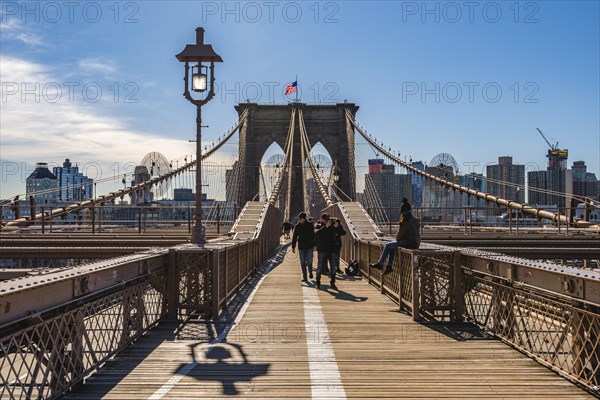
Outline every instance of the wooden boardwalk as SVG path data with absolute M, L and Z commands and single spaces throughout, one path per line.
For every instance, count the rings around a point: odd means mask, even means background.
M 297 254 L 289 252 L 262 277 L 255 293 L 249 288 L 240 302 L 217 325 L 193 320 L 175 334 L 176 325 L 162 324 L 117 357 L 65 398 L 70 399 L 159 399 L 246 398 L 274 399 L 341 398 L 365 399 L 382 398 L 430 399 L 451 398 L 574 399 L 593 398 L 585 392 L 524 355 L 466 325 L 430 324 L 424 325 L 413 322 L 409 316 L 398 312 L 394 303 L 360 278 L 346 277 L 338 281 L 339 292 L 329 290 L 328 279 L 323 279 L 321 290 L 302 283 Z M 226 327 L 236 318 L 237 322 L 229 332 Z

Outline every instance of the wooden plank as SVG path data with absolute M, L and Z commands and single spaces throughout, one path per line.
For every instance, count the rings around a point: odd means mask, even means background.
M 398 310 L 394 303 L 360 278 L 341 276 L 337 283 L 340 292 L 330 290 L 324 276 L 318 298 L 325 318 L 341 379 L 347 398 L 365 399 L 380 398 L 446 398 L 581 399 L 593 397 L 524 355 L 466 325 L 420 324 Z M 184 366 L 195 360 L 198 364 L 165 394 L 164 399 L 233 398 L 289 399 L 312 398 L 307 341 L 319 341 L 319 325 L 309 331 L 305 328 L 303 295 L 298 255 L 289 252 L 283 261 L 266 276 L 241 320 L 233 328 L 224 342 L 206 355 L 208 331 L 214 327 L 198 323 L 196 337 L 191 334 L 180 340 L 172 334 L 173 326 L 162 325 L 131 346 L 65 399 L 147 399 Z

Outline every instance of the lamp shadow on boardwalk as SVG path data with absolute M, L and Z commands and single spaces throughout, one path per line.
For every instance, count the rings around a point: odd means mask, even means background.
M 222 386 L 222 394 L 232 396 L 240 394 L 235 383 L 242 382 L 248 382 L 257 377 L 266 375 L 271 364 L 261 363 L 250 363 L 241 345 L 229 342 L 224 343 L 206 344 L 194 344 L 190 345 L 192 362 L 195 365 L 186 375 L 197 380 L 207 382 L 213 381 L 220 382 Z M 178 371 L 184 370 L 187 364 L 182 364 Z

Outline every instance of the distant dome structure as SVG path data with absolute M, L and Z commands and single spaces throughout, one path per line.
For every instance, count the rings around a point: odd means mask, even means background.
M 152 152 L 147 154 L 142 160 L 140 166 L 145 167 L 146 171 L 149 175 L 148 180 L 152 179 L 171 172 L 172 168 L 171 164 L 165 156 L 159 152 Z M 153 190 L 157 198 L 167 193 L 170 185 L 170 180 L 164 180 L 153 187 Z
M 329 172 L 332 166 L 332 162 L 330 158 L 326 155 L 322 154 L 317 154 L 313 156 L 313 164 L 314 162 L 316 168 L 320 169 L 327 173 Z M 308 165 L 308 161 L 307 159 L 307 163 Z
M 431 167 L 437 167 L 443 170 L 452 168 L 452 172 L 455 176 L 460 174 L 460 168 L 454 157 L 447 153 L 440 153 L 435 156 L 430 162 L 428 166 Z
M 280 166 L 281 168 L 284 160 L 284 155 L 282 154 L 275 154 L 271 156 L 270 156 L 264 164 L 270 167 L 274 167 L 278 165 Z

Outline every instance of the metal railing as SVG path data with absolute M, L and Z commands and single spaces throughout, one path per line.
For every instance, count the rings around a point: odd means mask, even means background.
M 517 288 L 502 280 L 491 279 L 485 274 L 464 270 L 464 278 L 461 283 L 464 296 L 463 318 L 468 321 L 491 333 L 550 368 L 563 374 L 597 394 L 600 383 L 600 307 L 588 304 L 583 304 L 566 297 L 524 288 Z
M 573 221 L 569 224 L 563 223 L 559 224 L 555 222 L 539 219 L 516 210 L 509 213 L 505 210 L 501 212 L 497 207 L 486 207 L 465 206 L 461 207 L 414 207 L 411 213 L 421 220 L 423 226 L 427 228 L 434 228 L 448 226 L 463 228 L 466 233 L 472 233 L 474 229 L 485 228 L 498 228 L 507 229 L 512 233 L 518 233 L 520 229 L 547 227 L 553 227 L 560 233 L 568 233 L 569 228 L 577 226 L 576 220 L 582 221 L 582 217 L 576 212 L 584 212 L 580 209 L 572 208 L 549 208 L 548 211 L 554 212 L 558 215 L 573 217 Z M 391 235 L 398 229 L 399 207 L 366 207 L 367 213 L 372 216 L 382 231 Z M 600 222 L 594 219 L 590 219 L 591 224 Z M 381 215 L 387 217 L 382 219 Z
M 368 265 L 378 259 L 384 243 L 379 241 L 356 240 L 350 247 L 359 263 L 364 277 L 398 304 L 400 309 L 409 312 L 414 320 L 468 322 L 492 334 L 546 366 L 595 393 L 600 385 L 600 282 L 598 272 L 575 278 L 568 275 L 556 282 L 556 278 L 541 277 L 541 281 L 530 284 L 523 282 L 536 271 L 530 261 L 511 258 L 511 268 L 504 274 L 497 258 L 474 254 L 458 249 L 439 246 L 421 250 L 399 249 L 394 260 L 392 273 L 382 276 Z M 483 272 L 477 267 L 482 264 L 487 266 Z M 555 283 L 563 290 L 551 289 Z
M 105 362 L 164 319 L 184 319 L 194 315 L 207 318 L 217 317 L 228 301 L 242 289 L 256 269 L 279 243 L 279 230 L 269 228 L 281 224 L 281 214 L 275 207 L 269 206 L 264 209 L 253 238 L 242 240 L 219 240 L 210 242 L 202 249 L 189 244 L 167 249 L 156 249 L 72 268 L 63 268 L 42 275 L 22 276 L 2 282 L 0 296 L 0 398 L 19 399 L 55 399 L 101 366 Z
M 166 282 L 163 274 L 149 274 L 126 284 L 118 290 L 94 300 L 88 301 L 82 298 L 61 307 L 69 309 L 48 319 L 38 316 L 41 321 L 25 328 L 11 331 L 16 325 L 2 327 L 3 334 L 0 343 L 0 368 L 1 374 L 0 397 L 12 399 L 53 398 L 66 391 L 117 353 L 154 326 L 166 315 Z
M 145 233 L 147 229 L 171 227 L 190 232 L 193 224 L 194 205 L 162 206 L 137 206 L 113 204 L 99 205 L 77 212 L 56 217 L 49 217 L 48 212 L 52 207 L 35 206 L 23 209 L 22 216 L 29 217 L 30 213 L 46 215 L 46 218 L 38 218 L 22 226 L 4 228 L 7 232 L 20 230 L 37 231 L 41 233 L 66 232 L 97 233 L 114 228 L 137 230 L 138 233 Z M 204 216 L 203 223 L 208 226 L 215 226 L 218 235 L 221 228 L 225 229 L 232 226 L 239 213 L 239 208 L 235 206 L 203 205 Z M 0 222 L 0 226 L 12 221 L 11 214 L 7 211 L 11 206 L 0 206 L 0 215 L 5 219 Z

